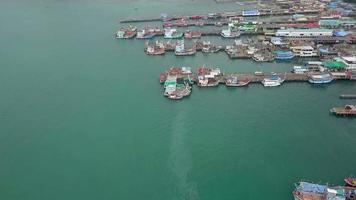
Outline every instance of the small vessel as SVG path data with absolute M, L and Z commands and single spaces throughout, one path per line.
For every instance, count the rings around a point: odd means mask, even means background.
M 237 80 L 239 79 L 235 76 L 231 76 L 227 78 L 226 78 L 225 82 L 226 86 L 231 87 L 240 87 L 247 86 L 251 81 L 251 80 L 247 78 L 243 80 Z
M 204 41 L 202 45 L 202 49 L 201 49 L 203 53 L 215 53 L 219 52 L 222 48 L 218 46 L 211 44 L 211 42 L 209 41 Z
M 200 38 L 202 36 L 202 32 L 200 31 L 193 31 L 188 30 L 184 33 L 184 37 L 185 39 Z
M 222 37 L 227 38 L 236 38 L 240 36 L 240 32 L 238 31 L 233 31 L 229 28 L 227 29 L 223 29 L 220 34 Z
M 156 34 L 155 30 L 151 29 L 141 29 L 143 30 L 139 30 L 137 33 L 137 34 L 136 38 L 139 39 L 150 39 L 156 36 Z
M 163 42 L 157 41 L 156 41 L 152 44 L 150 44 L 147 40 L 146 45 L 146 54 L 149 55 L 161 55 L 165 54 L 165 46 Z
M 295 56 L 293 52 L 291 51 L 285 51 L 279 50 L 281 51 L 274 51 L 275 57 L 275 59 L 282 60 L 290 60 L 294 58 Z
M 213 87 L 218 86 L 219 82 L 216 78 L 216 77 L 221 75 L 221 72 L 219 68 L 211 69 L 212 68 L 200 67 L 197 69 L 198 77 L 197 85 L 203 87 Z
M 325 84 L 329 83 L 333 81 L 333 77 L 328 73 L 324 73 L 326 74 L 314 74 L 310 75 L 308 81 L 310 82 L 308 83 L 317 84 Z
M 327 191 L 327 186 L 317 184 L 306 182 L 300 182 L 296 184 L 296 187 L 294 191 L 293 190 L 293 195 L 295 200 L 323 200 L 327 198 L 325 198 L 325 194 Z
M 285 81 L 282 78 L 277 75 L 272 75 L 269 77 L 265 78 L 262 80 L 262 84 L 266 87 L 272 87 L 279 86 Z
M 195 47 L 187 48 L 185 44 L 184 40 L 179 40 L 177 43 L 177 44 L 175 48 L 175 55 L 180 56 L 186 56 L 193 55 L 197 52 L 196 51 Z
M 186 96 L 189 96 L 191 93 L 191 86 L 186 82 L 185 82 L 184 78 L 180 78 L 176 75 L 168 75 L 164 83 L 164 88 L 165 88 L 164 92 L 164 96 L 165 96 L 170 99 L 177 100 L 179 100 Z
M 129 26 L 131 27 L 126 28 L 122 28 L 119 30 L 117 32 L 115 36 L 118 39 L 129 39 L 134 37 L 135 35 L 136 37 L 137 32 L 137 28 L 135 27 Z
M 292 72 L 292 73 L 299 74 L 303 74 L 308 72 L 309 71 L 308 68 L 300 66 L 294 66 Z
M 356 187 L 356 178 L 350 177 L 348 177 L 344 179 L 345 183 L 350 186 L 352 187 Z
M 164 29 L 164 38 L 167 39 L 178 39 L 183 37 L 183 33 L 177 31 L 177 29 L 167 28 L 169 29 Z
M 293 192 L 292 193 L 294 197 L 295 200 L 356 200 L 355 190 L 356 189 L 351 187 L 337 186 L 331 186 L 318 184 L 302 181 L 298 182 L 300 183 L 295 184 L 295 188 Z
M 301 57 L 313 57 L 318 56 L 318 52 L 311 46 L 295 46 L 290 48 L 292 49 L 292 50 L 295 55 Z
M 335 107 L 331 109 L 330 108 L 330 113 L 334 114 L 338 116 L 356 116 L 356 105 L 346 105 L 343 107 Z M 343 179 L 348 182 L 346 183 L 350 184 L 349 183 L 356 186 L 355 184 L 356 179 L 354 178 Z
M 272 55 L 265 54 L 259 53 L 254 53 L 252 57 L 253 60 L 257 62 L 270 62 L 274 60 L 274 56 Z
M 257 76 L 264 76 L 264 73 L 261 71 L 256 71 L 253 73 Z

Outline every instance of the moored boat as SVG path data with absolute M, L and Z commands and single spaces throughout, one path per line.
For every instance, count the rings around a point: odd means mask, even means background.
M 175 49 L 175 55 L 180 56 L 188 56 L 193 55 L 197 52 L 196 51 L 195 47 L 189 47 L 191 48 L 186 47 L 184 40 L 179 40 L 181 41 L 178 41 L 176 46 Z
M 139 39 L 150 39 L 156 36 L 156 31 L 153 29 L 141 29 L 143 30 L 139 30 L 137 33 L 137 34 L 136 38 Z
M 183 33 L 177 31 L 177 29 L 167 28 L 169 29 L 164 29 L 164 38 L 167 39 L 178 39 L 183 37 Z
M 116 38 L 119 39 L 129 39 L 134 37 L 134 35 L 135 37 L 137 33 L 137 29 L 138 28 L 134 27 L 131 26 L 127 28 L 123 28 L 119 29 L 115 35 Z
M 356 116 L 356 105 L 346 105 L 343 107 L 335 107 L 331 109 L 330 108 L 330 113 L 334 114 L 338 116 L 348 116 L 353 117 L 351 116 Z M 349 179 L 344 179 L 345 181 L 346 182 L 351 184 L 355 186 L 353 187 L 356 187 L 356 179 L 354 178 L 347 178 Z
M 146 44 L 146 54 L 149 55 L 163 55 L 165 52 L 165 47 L 164 43 L 159 41 L 156 41 L 152 44 L 148 42 Z
M 294 58 L 295 56 L 293 52 L 291 51 L 283 51 L 279 50 L 281 51 L 274 51 L 275 57 L 275 59 L 280 60 L 290 60 Z
M 333 77 L 328 73 L 324 73 L 326 74 L 315 74 L 309 75 L 309 80 L 308 78 L 309 83 L 316 84 L 325 84 L 329 83 L 333 81 Z
M 265 78 L 262 80 L 262 84 L 266 87 L 272 87 L 279 86 L 285 81 L 282 78 L 277 75 L 272 75 L 272 76 Z
M 219 68 L 211 69 L 212 68 L 200 67 L 197 69 L 198 77 L 197 85 L 201 87 L 214 87 L 219 85 L 219 80 L 216 78 L 221 75 L 221 72 Z
M 220 34 L 222 37 L 227 38 L 236 38 L 240 36 L 240 32 L 238 31 L 233 31 L 229 28 L 227 29 L 223 29 Z
M 295 183 L 295 188 L 293 192 L 292 193 L 294 197 L 295 200 L 356 200 L 355 188 L 350 187 L 338 186 L 331 186 L 318 184 L 302 181 L 301 181 L 296 184 Z
M 240 80 L 235 76 L 229 76 L 231 77 L 226 78 L 225 82 L 226 86 L 231 87 L 240 87 L 247 86 L 251 81 L 251 79 L 245 78 L 247 79 Z
M 348 177 L 344 179 L 345 183 L 350 186 L 352 187 L 356 187 L 356 178 L 350 177 Z
M 188 30 L 184 33 L 184 37 L 185 39 L 200 38 L 202 34 L 202 32 L 200 31 L 195 31 Z

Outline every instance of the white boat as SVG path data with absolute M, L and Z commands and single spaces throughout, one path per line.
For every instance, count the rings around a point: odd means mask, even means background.
M 326 73 L 324 74 L 317 74 L 311 75 L 310 74 L 309 79 L 308 81 L 313 84 L 324 84 L 329 83 L 333 81 L 333 77 L 330 74 Z
M 262 80 L 262 84 L 266 87 L 272 87 L 279 86 L 285 81 L 279 77 L 280 76 L 274 75 L 267 78 L 265 78 Z
M 295 55 L 301 57 L 313 57 L 318 56 L 318 52 L 311 46 L 294 46 L 296 47 L 291 47 L 292 50 Z
M 221 36 L 225 38 L 236 38 L 240 36 L 240 32 L 238 31 L 231 31 L 231 29 L 229 28 L 227 29 L 223 29 L 221 32 Z
M 298 66 L 294 66 L 292 72 L 296 74 L 303 74 L 309 71 L 306 67 Z

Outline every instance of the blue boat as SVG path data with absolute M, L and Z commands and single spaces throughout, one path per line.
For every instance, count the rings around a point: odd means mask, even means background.
M 324 74 L 317 74 L 311 75 L 310 74 L 309 79 L 308 81 L 313 84 L 325 84 L 329 83 L 333 81 L 333 77 L 330 74 L 326 73 Z
M 282 60 L 290 60 L 294 58 L 295 56 L 293 52 L 291 51 L 274 51 L 275 57 L 275 59 Z

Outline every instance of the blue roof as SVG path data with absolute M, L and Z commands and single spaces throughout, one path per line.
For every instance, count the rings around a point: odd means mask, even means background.
M 344 31 L 336 31 L 335 30 L 334 35 L 339 37 L 343 37 L 347 35 L 348 35 L 348 33 Z
M 260 12 L 256 9 L 251 9 L 253 10 L 243 10 L 243 15 L 258 15 L 259 13 Z
M 300 182 L 299 187 L 298 185 L 297 190 L 304 192 L 308 192 L 319 193 L 321 194 L 325 192 L 327 188 L 327 186 L 323 185 L 316 184 L 305 182 Z

